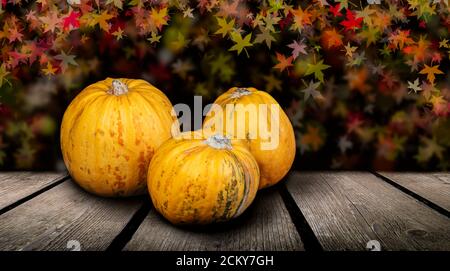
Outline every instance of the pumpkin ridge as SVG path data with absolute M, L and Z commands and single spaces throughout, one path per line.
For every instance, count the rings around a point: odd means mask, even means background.
M 70 129 L 68 132 L 68 136 L 69 136 L 68 140 L 69 146 L 68 146 L 73 152 L 72 145 L 78 142 L 77 141 L 74 137 L 76 135 L 74 135 L 80 128 L 79 126 L 83 123 L 80 121 L 84 118 L 87 118 L 86 114 L 88 114 L 90 108 L 96 104 L 100 99 L 102 97 L 106 97 L 102 95 L 100 95 L 85 103 L 84 107 L 77 108 L 79 114 L 77 114 L 76 119 L 73 120 L 73 125 L 71 125 Z M 77 160 L 79 160 L 80 164 L 84 167 L 89 164 L 87 160 L 88 156 L 89 156 L 89 152 L 88 148 L 85 148 L 86 152 L 85 155 L 82 156 L 83 158 L 78 157 Z M 83 135 L 87 133 L 88 129 L 82 127 L 81 131 Z M 69 168 L 70 171 L 75 169 L 73 168 Z M 74 159 L 74 156 L 72 156 L 72 159 Z
M 151 108 L 150 112 L 157 115 L 157 116 L 156 120 L 153 120 L 153 123 L 158 122 L 158 125 L 161 130 L 164 129 L 166 121 L 170 121 L 172 126 L 175 120 L 172 118 L 166 118 L 166 115 L 164 114 L 164 110 L 157 110 L 156 108 L 159 104 L 160 103 L 154 104 L 153 105 L 153 100 L 146 97 L 147 94 L 142 93 L 138 93 L 138 97 L 145 101 L 148 106 L 148 107 L 145 108 Z M 168 112 L 170 117 L 172 115 L 171 112 Z M 168 132 L 171 133 L 171 129 L 169 128 Z
M 249 186 L 247 174 L 245 173 L 245 169 L 243 165 L 244 161 L 241 160 L 235 153 L 229 152 L 228 153 L 233 160 L 234 160 L 236 165 L 239 166 L 241 175 L 243 176 L 243 180 L 242 180 L 244 188 L 243 191 L 240 202 L 239 202 L 234 213 L 231 217 L 236 217 L 240 215 L 245 209 L 243 209 L 246 204 L 247 198 L 248 198 Z
M 72 119 L 70 127 L 68 133 L 68 139 L 71 143 L 72 142 L 74 141 L 73 136 L 73 132 L 76 126 L 78 128 L 79 120 L 84 113 L 85 113 L 86 109 L 87 108 L 96 102 L 98 98 L 102 97 L 104 95 L 100 95 L 91 100 L 87 102 L 86 102 L 84 106 L 80 108 L 76 107 L 77 108 L 72 107 L 71 110 L 78 110 L 74 113 L 76 113 L 76 115 L 74 119 Z

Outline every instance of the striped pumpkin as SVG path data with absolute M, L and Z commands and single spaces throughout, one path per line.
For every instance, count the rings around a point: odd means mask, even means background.
M 214 104 L 219 106 L 223 113 L 217 117 L 215 113 L 209 112 L 205 119 L 203 128 L 213 131 L 222 132 L 235 139 L 246 139 L 250 150 L 258 163 L 261 172 L 260 189 L 271 186 L 279 182 L 287 173 L 291 167 L 295 158 L 296 144 L 293 128 L 287 116 L 273 97 L 266 92 L 258 90 L 254 88 L 238 88 L 234 87 L 227 91 L 217 98 Z M 269 144 L 273 138 L 268 132 L 264 136 L 258 130 L 262 125 L 268 129 L 275 126 L 275 122 L 279 129 L 274 129 L 278 137 L 278 144 L 272 148 L 263 148 L 264 144 Z M 267 114 L 262 114 L 259 110 L 260 105 L 266 106 L 267 110 Z M 257 109 L 255 114 L 248 113 L 249 106 L 253 106 Z M 227 125 L 235 127 L 233 131 L 227 131 Z M 278 110 L 278 116 L 273 112 L 274 108 Z M 231 107 L 232 110 L 227 111 L 227 107 Z
M 154 207 L 167 219 L 174 224 L 205 224 L 229 220 L 242 214 L 255 198 L 259 183 L 259 169 L 257 163 L 244 145 L 238 141 L 231 141 L 225 137 L 218 135 L 204 137 L 199 131 L 183 133 L 178 137 L 169 140 L 159 148 L 150 164 L 148 175 L 148 187 Z
M 67 109 L 62 120 L 60 141 L 64 162 L 73 179 L 83 188 L 92 193 L 103 196 L 128 196 L 146 193 L 146 178 L 148 166 L 155 151 L 162 143 L 171 137 L 172 124 L 176 119 L 172 114 L 172 105 L 166 96 L 156 88 L 144 80 L 118 79 L 107 79 L 88 86 L 73 100 Z

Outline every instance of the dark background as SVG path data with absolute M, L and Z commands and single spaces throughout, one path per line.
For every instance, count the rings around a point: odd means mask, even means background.
M 322 7 L 315 1 L 302 1 L 301 8 L 313 14 L 313 25 L 305 25 L 301 33 L 292 29 L 293 17 L 286 7 L 274 12 L 270 3 L 263 1 L 234 1 L 243 14 L 263 14 L 271 13 L 280 18 L 272 35 L 275 39 L 270 48 L 263 42 L 249 47 L 239 55 L 234 51 L 228 51 L 234 44 L 230 37 L 214 34 L 219 28 L 216 17 L 236 20 L 235 29 L 242 29 L 242 37 L 252 32 L 252 44 L 260 29 L 252 26 L 252 20 L 238 15 L 220 15 L 224 8 L 218 4 L 210 11 L 202 10 L 197 1 L 186 1 L 182 6 L 158 1 L 145 4 L 142 8 L 147 10 L 168 8 L 167 24 L 156 32 L 162 36 L 159 44 L 148 41 L 151 33 L 143 33 L 136 24 L 135 7 L 127 0 L 122 10 L 102 0 L 98 8 L 94 1 L 86 1 L 95 8 L 88 12 L 98 14 L 105 10 L 116 16 L 109 20 L 110 28 L 107 32 L 98 25 L 92 26 L 82 25 L 69 29 L 59 26 L 55 32 L 44 32 L 42 28 L 34 28 L 26 17 L 30 10 L 35 10 L 38 21 L 55 11 L 61 19 L 73 10 L 80 10 L 78 6 L 69 7 L 65 2 L 54 5 L 54 9 L 35 3 L 8 3 L 0 17 L 0 27 L 5 35 L 0 39 L 2 64 L 8 73 L 0 87 L 0 169 L 63 170 L 59 145 L 59 127 L 64 111 L 72 99 L 85 87 L 107 77 L 143 78 L 165 93 L 173 104 L 182 103 L 193 105 L 194 95 L 202 95 L 204 106 L 233 86 L 251 86 L 268 91 L 282 105 L 294 125 L 297 139 L 297 154 L 294 167 L 301 170 L 345 169 L 420 170 L 447 170 L 450 165 L 450 134 L 449 105 L 450 93 L 449 48 L 440 47 L 439 43 L 449 37 L 449 10 L 443 3 L 436 6 L 434 15 L 414 15 L 407 1 L 382 1 L 383 5 L 369 5 L 371 9 L 391 17 L 391 25 L 379 32 L 376 42 L 367 46 L 367 42 L 358 35 L 370 26 L 364 22 L 355 30 L 346 30 L 341 23 L 345 20 L 346 9 L 341 10 L 342 16 L 333 16 L 328 5 Z M 391 48 L 388 57 L 379 51 L 391 44 L 390 38 L 398 30 L 407 30 L 411 39 L 405 46 L 416 47 L 421 37 L 426 40 L 426 54 L 417 64 L 418 68 L 412 71 L 408 63 L 414 56 L 399 48 Z M 305 99 L 302 91 L 312 81 L 319 81 L 312 75 L 306 75 L 301 66 L 319 60 L 331 67 L 324 70 L 324 83 L 318 88 L 324 99 Z M 289 57 L 292 51 L 287 45 L 295 40 L 305 42 L 307 55 L 302 54 L 284 72 L 273 67 L 278 63 L 276 52 Z M 433 90 L 409 94 L 408 83 L 419 78 L 422 84 L 427 84 L 427 76 L 419 73 L 425 66 L 438 66 L 444 74 L 436 75 L 434 86 L 420 85 Z M 27 41 L 42 45 L 46 59 L 39 58 L 34 62 L 26 58 L 14 66 L 12 52 L 24 52 Z M 365 60 L 359 65 L 349 67 L 344 48 L 348 43 L 358 48 L 355 54 L 364 54 Z M 334 28 L 342 37 L 342 45 L 328 47 L 324 32 Z M 63 69 L 57 56 L 63 52 L 75 56 L 76 65 Z M 366 74 L 364 91 L 350 84 L 350 74 Z M 8 41 L 9 30 L 19 28 L 23 35 L 22 40 Z M 280 89 L 270 89 L 266 77 L 270 75 L 280 81 Z M 177 72 L 176 63 L 190 63 L 191 68 L 184 75 Z M 358 1 L 351 1 L 348 9 L 354 12 L 368 7 Z M 180 34 L 189 42 L 181 49 L 173 48 Z M 344 152 L 339 148 L 339 142 L 344 137 L 353 145 Z M 211 69 L 220 56 L 227 59 L 217 72 Z M 44 75 L 49 60 L 56 69 L 55 75 Z M 389 9 L 395 8 L 404 14 L 404 19 L 394 18 Z M 119 40 L 112 33 L 122 27 L 126 36 Z M 188 7 L 192 7 L 194 18 L 183 17 L 183 11 Z M 443 102 L 438 106 L 432 102 L 432 96 L 442 96 Z M 372 68 L 379 65 L 384 66 L 379 74 L 372 73 Z M 54 39 L 64 34 L 63 42 L 56 44 Z M 285 1 L 286 6 L 299 7 L 295 2 Z M 442 57 L 438 62 L 434 59 L 436 53 Z M 80 43 L 83 36 L 90 38 L 84 43 Z M 206 44 L 197 41 L 207 36 Z M 350 126 L 360 122 L 354 130 Z M 333 8 L 337 3 L 328 1 Z

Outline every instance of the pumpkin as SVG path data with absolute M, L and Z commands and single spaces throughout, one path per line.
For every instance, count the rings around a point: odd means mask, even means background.
M 259 181 L 259 169 L 257 163 L 244 144 L 239 141 L 229 139 L 220 135 L 207 136 L 198 131 L 182 133 L 180 136 L 170 139 L 159 148 L 150 164 L 147 177 L 149 191 L 153 204 L 157 211 L 174 224 L 205 224 L 226 221 L 236 217 L 243 213 L 254 199 L 258 189 Z
M 172 136 L 172 125 L 176 118 L 172 113 L 172 105 L 166 96 L 159 90 L 144 80 L 122 79 L 108 79 L 93 84 L 81 91 L 68 107 L 63 117 L 60 137 L 62 154 L 66 166 L 71 176 L 81 187 L 90 192 L 98 195 L 111 197 L 118 196 L 124 197 L 146 193 L 146 178 L 148 166 L 156 150 L 161 144 Z
M 266 92 L 258 90 L 254 88 L 238 88 L 234 87 L 218 97 L 214 103 L 217 109 L 223 113 L 217 115 L 213 106 L 206 116 L 203 127 L 205 129 L 222 132 L 235 139 L 245 139 L 251 152 L 258 163 L 260 170 L 261 177 L 259 187 L 260 189 L 271 186 L 279 182 L 287 173 L 291 167 L 295 158 L 296 144 L 293 128 L 287 116 L 275 99 Z M 261 108 L 265 108 L 265 110 L 261 111 Z

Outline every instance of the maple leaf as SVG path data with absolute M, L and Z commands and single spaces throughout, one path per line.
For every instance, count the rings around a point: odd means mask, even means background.
M 110 27 L 110 26 L 107 21 L 113 18 L 113 15 L 110 14 L 109 15 L 107 9 L 100 14 L 94 14 L 94 22 L 99 25 L 101 29 L 107 32 L 109 31 Z
M 46 68 L 42 69 L 42 71 L 43 71 L 45 75 L 49 76 L 51 75 L 55 75 L 55 73 L 57 70 L 57 68 L 54 68 L 50 61 L 48 61 L 47 64 Z
M 21 42 L 22 40 L 23 35 L 17 27 L 15 27 L 10 29 L 9 30 L 8 37 L 9 43 L 14 43 L 12 42 L 17 41 Z
M 322 97 L 321 93 L 316 89 L 320 86 L 320 82 L 314 82 L 312 79 L 309 84 L 305 89 L 304 89 L 300 91 L 304 93 L 304 100 L 307 101 L 311 96 L 314 99 Z
M 10 56 L 10 65 L 11 63 L 12 67 L 16 67 L 19 63 L 26 63 L 26 61 L 27 55 L 23 53 L 19 52 L 15 50 L 8 53 Z
M 156 32 L 151 32 L 151 37 L 146 40 L 150 41 L 152 43 L 159 43 L 161 38 L 161 37 L 159 34 L 158 36 Z
M 192 12 L 193 12 L 193 9 L 189 7 L 187 8 L 183 11 L 183 18 L 194 18 L 194 16 Z
M 274 90 L 282 91 L 282 81 L 280 80 L 272 74 L 268 74 L 270 75 L 264 75 L 263 78 L 266 82 L 265 87 L 267 92 L 271 92 Z
M 354 57 L 353 56 L 353 53 L 359 48 L 355 46 L 351 46 L 349 42 L 348 42 L 346 46 L 344 47 L 345 55 L 350 58 Z
M 408 89 L 412 89 L 410 90 L 415 92 L 413 93 L 417 93 L 417 92 L 422 90 L 422 88 L 418 85 L 420 84 L 419 79 L 418 77 L 414 82 L 407 81 L 408 85 Z
M 332 13 L 334 17 L 343 16 L 343 14 L 339 11 L 341 10 L 340 3 L 339 3 L 334 6 L 331 6 L 330 4 L 329 11 Z
M 345 9 L 349 10 L 348 9 L 349 0 L 336 0 L 337 3 L 338 1 L 340 8 L 340 10 Z
M 266 15 L 268 16 L 264 17 L 265 27 L 266 28 L 271 32 L 275 32 L 274 24 L 275 25 L 276 23 L 277 25 L 280 20 L 280 18 L 275 15 L 268 14 Z
M 438 145 L 435 139 L 433 138 L 428 138 L 422 137 L 421 140 L 423 143 L 423 145 L 419 146 L 418 153 L 415 158 L 416 158 L 418 162 L 425 162 L 429 160 L 434 156 L 438 157 L 438 158 L 442 159 L 442 156 L 444 149 L 442 146 Z
M 293 29 L 296 30 L 302 30 L 305 24 L 306 25 L 310 25 L 312 24 L 311 17 L 312 17 L 311 13 L 307 10 L 302 10 L 302 8 L 300 6 L 296 9 L 291 10 L 291 14 L 293 15 L 294 20 Z
M 293 56 L 290 56 L 286 58 L 284 55 L 277 52 L 276 53 L 276 57 L 279 62 L 272 68 L 279 69 L 281 73 L 282 72 L 287 68 L 293 66 L 292 62 L 293 60 Z
M 78 64 L 75 60 L 75 55 L 68 55 L 63 51 L 62 50 L 60 54 L 55 56 L 55 60 L 56 59 L 61 61 L 60 67 L 62 72 L 65 72 L 69 65 L 78 66 Z
M 118 29 L 111 34 L 116 37 L 117 40 L 119 40 L 123 38 L 124 34 L 123 35 L 124 31 L 120 28 L 122 27 L 118 27 Z
M 320 128 L 309 125 L 307 127 L 307 132 L 302 136 L 301 141 L 302 144 L 311 146 L 314 151 L 316 151 L 321 147 L 323 143 L 323 139 L 321 137 L 319 131 L 319 129 Z
M 444 74 L 441 70 L 437 69 L 439 68 L 439 65 L 436 65 L 431 67 L 425 64 L 424 65 L 425 67 L 418 73 L 423 74 L 427 74 L 427 78 L 429 82 L 433 85 L 434 85 L 435 78 L 435 74 Z
M 234 74 L 235 74 L 234 64 L 232 60 L 233 59 L 231 55 L 221 52 L 218 56 L 218 57 L 210 61 L 210 70 L 212 75 L 214 75 L 218 74 L 221 81 L 225 82 L 229 82 Z
M 58 13 L 56 12 L 50 12 L 50 13 L 46 15 L 48 16 L 40 17 L 40 19 L 43 23 L 44 31 L 44 33 L 51 31 L 51 32 L 55 32 L 56 28 L 58 28 L 61 22 L 61 20 L 58 16 Z
M 328 48 L 329 49 L 333 47 L 339 47 L 342 45 L 343 45 L 342 39 L 342 35 L 341 35 L 337 32 L 335 28 L 332 28 L 332 29 L 324 31 L 323 36 L 323 37 L 327 44 Z
M 364 22 L 371 23 L 371 18 L 370 16 L 376 12 L 376 10 L 371 8 L 370 6 L 366 6 L 363 10 L 358 10 L 356 11 L 357 17 L 363 18 Z
M 356 18 L 354 14 L 351 10 L 347 9 L 346 12 L 346 19 L 340 23 L 341 25 L 345 27 L 346 30 L 355 30 L 361 28 L 361 24 L 363 20 L 363 18 Z
M 187 46 L 190 42 L 192 40 L 186 38 L 181 32 L 178 32 L 177 35 L 177 39 L 171 42 L 170 47 L 173 51 L 177 52 L 181 50 Z
M 41 47 L 34 41 L 27 41 L 25 45 L 22 46 L 22 51 L 26 53 L 28 55 L 29 63 L 30 64 L 34 63 L 39 56 L 42 55 L 42 54 L 45 49 Z
M 81 14 L 79 12 L 71 11 L 69 15 L 63 18 L 63 26 L 64 30 L 66 30 L 70 28 L 70 27 L 77 28 L 80 26 L 79 18 Z
M 238 15 L 238 8 L 240 0 L 235 0 L 231 1 L 231 3 L 227 0 L 223 1 L 220 1 L 220 9 L 217 14 L 219 16 L 225 17 L 236 16 Z
M 393 33 L 392 33 L 388 40 L 392 42 L 392 43 L 395 48 L 404 49 L 402 48 L 406 45 L 404 44 L 409 44 L 413 42 L 413 40 L 409 37 L 410 33 L 410 30 L 399 30 Z
M 238 56 L 244 48 L 245 51 L 245 47 L 250 47 L 254 45 L 250 42 L 251 36 L 252 35 L 251 33 L 247 34 L 243 39 L 241 35 L 241 34 L 237 32 L 233 32 L 231 35 L 231 39 L 235 42 L 235 45 L 230 48 L 229 51 L 237 51 Z M 248 57 L 248 52 L 247 55 Z
M 121 0 L 106 0 L 108 1 L 104 4 L 108 5 L 112 3 L 114 4 L 114 6 L 120 9 L 123 9 L 123 1 Z
M 185 79 L 189 72 L 194 69 L 193 63 L 188 60 L 189 61 L 183 61 L 180 59 L 178 59 L 173 65 L 172 63 L 173 72 L 177 74 L 182 78 Z
M 449 41 L 448 39 L 442 39 L 439 43 L 439 47 L 442 48 L 450 48 Z
M 4 78 L 9 74 L 10 74 L 10 72 L 6 70 L 5 64 L 2 64 L 0 67 L 0 86 L 1 88 L 4 82 L 4 81 L 8 81 Z
M 154 24 L 160 30 L 162 29 L 163 25 L 167 25 L 167 17 L 168 19 L 167 7 L 165 7 L 163 8 L 158 10 L 154 8 L 151 9 L 151 13 L 150 14 Z
M 220 28 L 213 34 L 222 34 L 222 37 L 224 37 L 233 30 L 235 21 L 236 20 L 232 19 L 228 22 L 224 18 L 216 17 L 219 26 Z
M 324 64 L 323 65 L 323 60 L 321 60 L 315 64 L 312 64 L 308 63 L 305 75 L 309 75 L 314 73 L 315 78 L 322 82 L 323 84 L 323 76 L 324 76 L 322 71 L 331 67 L 331 66 Z
M 260 43 L 265 42 L 268 48 L 270 49 L 271 47 L 271 43 L 272 41 L 276 41 L 275 39 L 270 33 L 269 29 L 262 27 L 260 27 L 261 33 L 257 34 L 255 39 L 254 42 L 255 43 Z
M 140 9 L 143 7 L 145 1 L 146 3 L 146 0 L 131 0 L 129 3 L 130 6 L 135 6 Z
M 446 101 L 442 95 L 433 95 L 430 99 L 430 101 L 433 107 L 433 111 L 436 115 L 441 116 L 446 116 L 448 113 L 450 109 L 450 104 Z
M 380 32 L 379 28 L 378 28 L 374 26 L 370 27 L 367 27 L 362 30 L 358 35 L 358 37 L 360 37 L 366 41 L 366 47 L 368 47 L 372 44 L 376 43 L 377 39 L 378 41 L 378 36 Z
M 292 54 L 291 54 L 295 60 L 298 57 L 300 53 L 307 55 L 307 53 L 305 50 L 306 46 L 303 42 L 299 42 L 295 40 L 290 44 L 286 46 L 292 49 Z
M 209 31 L 204 28 L 200 28 L 200 29 L 198 32 L 198 34 L 193 41 L 192 44 L 198 47 L 201 51 L 205 50 L 205 46 L 212 40 L 209 37 L 208 32 Z
M 284 8 L 284 4 L 282 0 L 269 0 L 269 5 L 271 8 L 267 11 L 270 13 L 275 13 L 279 11 L 279 10 Z

